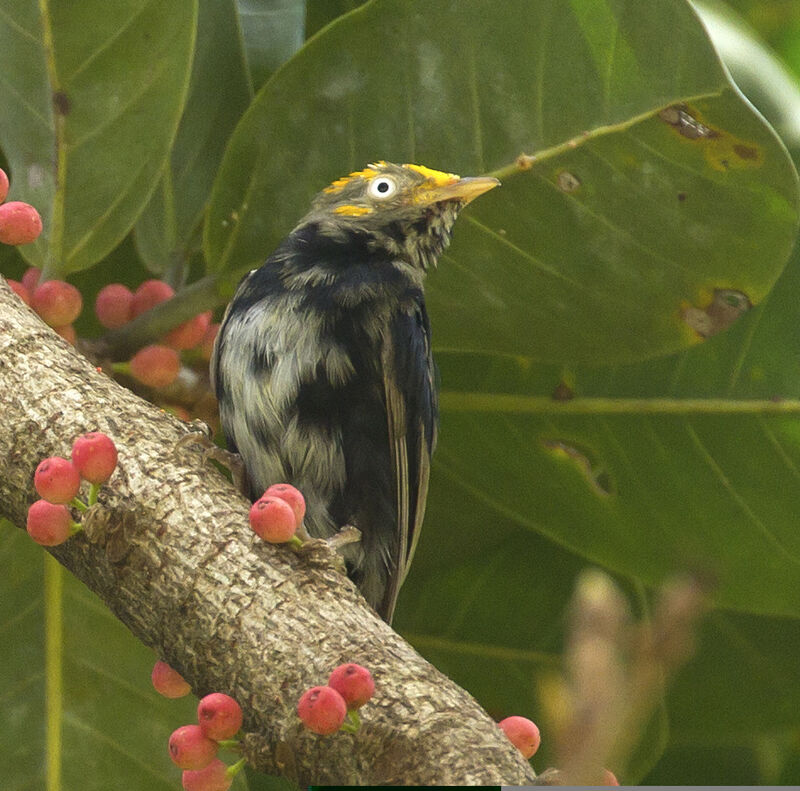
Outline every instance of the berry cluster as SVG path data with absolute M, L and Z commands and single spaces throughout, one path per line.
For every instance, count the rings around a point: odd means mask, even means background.
M 67 341 L 74 344 L 77 337 L 72 324 L 83 308 L 81 293 L 73 286 L 63 281 L 55 280 L 40 283 L 41 270 L 32 266 L 26 272 L 21 281 L 8 280 L 9 285 L 26 304 L 33 308 L 42 319 Z M 42 221 L 38 212 L 33 206 L 21 201 L 5 202 L 9 187 L 8 175 L 0 168 L 0 242 L 14 246 L 28 244 L 36 240 L 42 232 Z
M 211 323 L 212 313 L 208 311 L 197 315 L 167 333 L 162 343 L 149 345 L 138 351 L 128 363 L 117 364 L 115 370 L 129 374 L 143 384 L 157 389 L 167 387 L 177 379 L 180 371 L 180 351 L 197 349 L 205 360 L 210 359 L 211 349 L 219 325 Z M 113 283 L 106 286 L 98 293 L 95 303 L 95 309 L 99 322 L 108 329 L 118 329 L 157 305 L 167 302 L 175 296 L 175 290 L 168 284 L 156 278 L 144 282 L 133 292 L 124 284 Z
M 74 345 L 77 338 L 73 323 L 82 312 L 83 302 L 79 289 L 62 280 L 51 280 L 41 283 L 41 270 L 31 266 L 24 274 L 21 281 L 7 280 L 10 286 L 20 298 L 38 314 L 40 318 L 66 340 Z
M 234 738 L 242 726 L 243 715 L 239 705 L 231 696 L 216 692 L 206 696 L 199 701 L 197 712 L 198 723 L 181 726 L 172 733 L 169 740 L 169 753 L 173 762 L 183 770 L 182 783 L 185 791 L 227 791 L 236 775 L 244 765 L 244 758 L 229 767 L 216 756 L 220 747 L 237 750 L 240 744 Z
M 117 465 L 117 450 L 112 440 L 104 433 L 92 432 L 79 437 L 73 442 L 71 458 L 49 457 L 40 462 L 34 474 L 34 486 L 41 499 L 31 505 L 28 512 L 26 529 L 33 540 L 44 546 L 58 546 L 80 529 L 80 525 L 73 520 L 68 505 L 82 511 L 95 504 L 100 487 L 109 479 Z M 82 479 L 90 483 L 88 502 L 84 503 L 78 496 Z
M 209 361 L 219 324 L 211 322 L 212 312 L 207 311 L 197 315 L 167 333 L 160 343 L 149 345 L 139 350 L 128 362 L 116 363 L 112 367 L 115 372 L 129 375 L 144 385 L 157 389 L 164 388 L 175 382 L 181 370 L 181 351 L 195 350 L 204 365 Z M 41 270 L 30 266 L 20 281 L 8 280 L 10 287 L 28 305 L 55 331 L 74 345 L 77 337 L 73 324 L 83 310 L 82 294 L 75 286 L 60 280 L 50 280 L 40 284 Z M 118 329 L 157 305 L 170 300 L 176 295 L 174 289 L 163 281 L 152 279 L 144 282 L 134 291 L 119 283 L 112 283 L 101 289 L 96 298 L 95 310 L 99 323 L 108 329 Z
M 288 542 L 295 546 L 301 545 L 303 541 L 295 534 L 303 522 L 306 510 L 305 499 L 300 491 L 290 484 L 282 483 L 270 486 L 262 496 L 251 507 L 249 515 L 250 525 L 254 532 L 267 542 L 274 543 L 283 543 Z
M 339 665 L 331 674 L 327 685 L 313 687 L 307 690 L 298 701 L 297 713 L 306 728 L 320 735 L 330 735 L 340 730 L 355 732 L 360 726 L 359 708 L 369 701 L 374 692 L 375 685 L 369 670 L 362 666 L 354 663 Z
M 155 343 L 141 349 L 128 361 L 109 364 L 109 371 L 126 375 L 155 390 L 166 388 L 175 383 L 182 371 L 187 374 L 169 393 L 170 400 L 186 404 L 190 408 L 167 403 L 164 407 L 186 421 L 198 416 L 213 426 L 218 420 L 212 393 L 203 384 L 219 325 L 212 322 L 212 311 L 203 311 L 168 332 Z M 75 346 L 78 339 L 74 324 L 83 309 L 83 297 L 76 287 L 64 281 L 49 279 L 42 283 L 42 270 L 31 266 L 19 281 L 7 279 L 12 290 L 56 332 Z M 99 323 L 107 329 L 117 330 L 156 306 L 170 301 L 177 295 L 169 283 L 150 278 L 133 291 L 121 283 L 112 283 L 101 289 L 96 298 L 95 309 Z M 42 231 L 42 220 L 35 208 L 23 202 L 3 203 L 8 192 L 9 181 L 5 172 L 0 169 L 0 242 L 17 245 L 34 241 Z M 199 376 L 182 367 L 182 363 L 198 369 Z M 182 361 L 181 353 L 185 351 L 192 351 Z
M 24 202 L 18 201 L 5 202 L 9 188 L 9 180 L 6 173 L 0 168 L 0 212 L 0 242 L 9 245 L 22 245 L 30 243 L 36 240 L 42 232 L 42 221 L 40 215 L 34 207 Z

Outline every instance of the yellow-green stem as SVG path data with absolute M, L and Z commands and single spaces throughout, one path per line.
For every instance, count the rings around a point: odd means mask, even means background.
M 754 399 L 698 398 L 641 398 L 577 397 L 568 401 L 558 401 L 546 396 L 530 396 L 490 393 L 445 391 L 440 394 L 440 408 L 446 411 L 507 414 L 562 415 L 636 415 L 653 414 L 676 415 L 724 415 L 745 414 L 768 415 L 800 415 L 800 399 L 774 400 Z
M 102 484 L 91 483 L 88 498 L 88 505 L 91 506 L 97 503 L 98 494 Z
M 50 555 L 45 553 L 44 569 L 45 655 L 46 753 L 47 766 L 46 773 L 46 791 L 61 791 L 62 724 L 63 718 L 63 623 L 62 618 L 63 596 L 63 567 Z
M 597 126 L 570 139 L 529 154 L 521 153 L 515 161 L 486 174 L 504 181 L 510 177 L 530 170 L 540 162 L 552 159 L 575 149 L 595 139 L 611 134 L 623 132 L 639 123 L 648 120 L 666 107 L 670 106 L 668 103 L 613 124 Z M 718 96 L 718 92 L 693 96 L 684 101 L 691 102 L 703 99 Z
M 230 778 L 234 778 L 244 766 L 246 762 L 244 758 L 243 758 L 238 761 L 232 765 L 228 767 L 226 771 L 226 775 Z

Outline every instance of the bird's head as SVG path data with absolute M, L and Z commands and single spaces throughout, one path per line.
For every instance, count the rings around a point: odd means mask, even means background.
M 414 164 L 397 164 L 381 161 L 336 180 L 315 197 L 310 211 L 300 225 L 315 223 L 322 232 L 332 235 L 361 233 L 373 236 L 375 246 L 410 260 L 415 265 L 425 269 L 434 264 L 437 256 L 448 243 L 452 227 L 459 212 L 468 202 L 501 183 L 493 177 L 463 177 Z

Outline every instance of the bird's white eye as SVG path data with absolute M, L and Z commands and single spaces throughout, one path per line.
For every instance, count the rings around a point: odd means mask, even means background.
M 378 199 L 383 199 L 391 197 L 397 190 L 397 185 L 394 179 L 388 176 L 380 176 L 371 181 L 368 188 L 368 194 L 372 197 Z

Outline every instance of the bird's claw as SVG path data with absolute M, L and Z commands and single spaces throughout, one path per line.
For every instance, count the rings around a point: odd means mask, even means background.
M 333 535 L 327 538 L 315 538 L 310 536 L 302 525 L 298 530 L 298 534 L 302 541 L 302 545 L 296 549 L 298 555 L 307 558 L 310 562 L 316 559 L 323 560 L 327 563 L 333 563 L 337 570 L 346 575 L 347 571 L 343 557 L 339 552 L 346 545 L 360 541 L 361 533 L 358 529 L 350 525 L 346 525 Z
M 240 455 L 220 447 L 214 443 L 209 434 L 201 430 L 192 430 L 181 437 L 176 444 L 176 448 L 185 448 L 191 445 L 200 445 L 203 450 L 203 463 L 207 464 L 210 460 L 214 460 L 230 471 L 234 485 L 243 494 L 247 494 L 246 474 L 243 462 Z
M 335 552 L 350 544 L 359 542 L 361 539 L 361 531 L 351 525 L 344 525 L 338 532 L 326 539 L 327 543 Z

